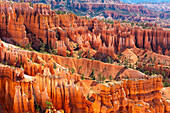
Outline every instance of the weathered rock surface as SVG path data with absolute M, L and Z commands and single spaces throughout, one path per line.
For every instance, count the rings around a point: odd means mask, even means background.
M 93 93 L 88 97 L 85 96 L 83 88 L 77 85 L 79 83 L 83 84 L 81 80 L 79 75 L 72 73 L 67 69 L 63 67 L 66 63 L 69 67 L 72 66 L 75 70 L 77 72 L 81 70 L 77 70 L 76 65 L 72 64 L 77 63 L 78 68 L 81 63 L 80 61 L 83 61 L 82 69 L 81 71 L 85 70 L 88 72 L 89 69 L 84 68 L 90 67 L 96 70 L 101 68 L 95 68 L 95 66 L 100 66 L 107 69 L 117 68 L 119 70 L 120 66 L 115 67 L 114 65 L 105 64 L 101 64 L 101 62 L 93 62 L 94 64 L 87 66 L 92 61 L 85 59 L 80 59 L 66 58 L 59 56 L 34 52 L 27 51 L 13 46 L 5 43 L 1 41 L 1 49 L 0 47 L 1 60 L 6 62 L 10 65 L 17 65 L 17 60 L 23 61 L 19 66 L 23 65 L 24 69 L 12 68 L 8 66 L 0 65 L 0 92 L 1 90 L 0 98 L 2 105 L 3 109 L 8 112 L 12 112 L 16 113 L 21 112 L 36 112 L 35 104 L 38 103 L 43 111 L 46 107 L 46 101 L 52 102 L 53 106 L 53 111 L 62 110 L 67 113 L 78 113 L 76 112 L 85 113 L 89 113 L 93 112 L 97 113 L 124 112 L 128 112 L 132 113 L 141 112 L 145 113 L 149 112 L 154 113 L 160 112 L 161 113 L 169 113 L 169 101 L 165 100 L 161 100 L 161 94 L 160 90 L 163 88 L 162 81 L 162 76 L 141 77 L 142 79 L 137 78 L 135 79 L 124 79 L 120 81 L 110 82 L 105 84 L 101 84 L 100 94 Z M 28 79 L 33 76 L 35 78 Z M 134 74 L 137 75 L 138 71 Z M 50 112 L 47 109 L 46 112 Z M 10 57 L 12 55 L 16 55 L 14 56 Z M 64 65 L 62 66 L 58 64 L 60 64 Z M 84 64 L 87 63 L 87 65 Z
M 40 42 L 44 43 L 49 47 L 56 49 L 57 47 L 57 41 L 60 40 L 64 41 L 64 45 L 68 48 L 65 49 L 71 50 L 69 42 L 72 41 L 79 44 L 80 47 L 84 48 L 88 47 L 97 50 L 99 49 L 100 45 L 103 46 L 105 42 L 105 44 L 108 49 L 110 55 L 111 54 L 118 53 L 125 48 L 131 48 L 135 47 L 141 48 L 150 49 L 160 54 L 164 54 L 169 55 L 169 47 L 170 43 L 169 40 L 170 32 L 166 31 L 161 28 L 155 28 L 147 30 L 139 27 L 132 27 L 128 25 L 122 25 L 118 22 L 115 21 L 114 24 L 105 23 L 96 19 L 92 19 L 88 20 L 84 18 L 84 19 L 72 14 L 64 15 L 58 15 L 50 9 L 51 5 L 41 4 L 35 4 L 31 8 L 28 3 L 18 3 L 4 2 L 0 2 L 0 34 L 2 39 L 13 44 L 17 44 L 23 46 L 25 46 L 31 42 L 33 47 L 40 46 Z M 144 10 L 143 7 L 138 6 L 133 6 L 134 7 L 126 10 L 132 11 L 130 10 L 135 9 L 135 11 L 139 11 Z M 127 6 L 115 5 L 108 6 L 110 7 L 127 8 Z M 94 7 L 98 7 L 98 5 L 93 4 Z M 65 56 L 65 53 L 61 53 L 59 54 Z M 63 45 L 62 43 L 58 45 Z M 137 10 L 134 8 L 138 8 Z
M 38 103 L 43 111 L 46 109 L 46 100 L 53 104 L 52 112 L 58 112 L 75 113 L 114 113 L 118 112 L 141 113 L 159 113 L 166 113 L 170 112 L 169 106 L 170 102 L 166 100 L 162 99 L 160 90 L 163 88 L 161 76 L 153 76 L 149 77 L 142 73 L 121 66 L 105 63 L 99 61 L 82 58 L 78 59 L 70 57 L 62 57 L 67 55 L 66 49 L 69 49 L 73 55 L 73 45 L 77 44 L 78 48 L 84 50 L 84 56 L 95 48 L 96 53 L 94 52 L 96 56 L 104 54 L 116 58 L 116 54 L 127 48 L 141 48 L 150 49 L 160 54 L 164 54 L 169 55 L 169 36 L 170 31 L 165 31 L 160 28 L 155 28 L 148 30 L 142 29 L 138 27 L 132 27 L 128 25 L 123 26 L 118 22 L 115 21 L 114 24 L 108 24 L 96 19 L 83 19 L 73 14 L 65 15 L 58 15 L 50 9 L 50 5 L 40 4 L 34 4 L 32 8 L 26 3 L 22 3 L 0 2 L 0 35 L 4 40 L 13 44 L 17 44 L 21 46 L 25 46 L 29 43 L 33 43 L 33 47 L 41 42 L 52 48 L 56 49 L 61 56 L 35 52 L 21 49 L 21 48 L 8 44 L 0 40 L 0 62 L 11 66 L 0 65 L 0 103 L 4 111 L 17 113 L 20 112 L 37 112 L 35 107 Z M 83 84 L 79 74 L 86 74 L 86 76 L 90 75 L 94 69 L 95 77 L 100 73 L 108 79 L 111 74 L 114 79 L 120 74 L 121 79 L 125 75 L 130 75 L 130 79 L 112 82 L 99 85 L 101 86 L 99 95 L 93 92 L 88 98 L 84 93 L 84 88 L 76 84 Z M 147 64 L 144 69 L 152 70 L 153 69 L 158 70 L 162 73 L 163 69 L 169 76 L 169 70 L 163 68 L 156 65 L 150 68 Z M 135 63 L 137 59 L 133 53 L 134 60 Z M 9 66 L 19 67 L 21 68 L 13 68 Z M 138 63 L 138 67 L 140 67 L 141 63 Z M 95 3 L 93 7 L 97 7 Z M 121 8 L 123 6 L 115 6 Z M 50 112 L 48 109 L 46 112 Z
M 162 79 L 158 76 L 149 77 L 148 79 L 141 79 L 137 80 L 133 79 L 120 81 L 118 82 L 114 82 L 102 85 L 100 94 L 94 94 L 87 100 L 83 93 L 82 87 L 76 86 L 75 81 L 77 79 L 71 79 L 68 82 L 69 76 L 65 77 L 63 72 L 60 76 L 56 76 L 41 74 L 35 74 L 35 81 L 26 82 L 24 81 L 13 81 L 13 78 L 9 78 L 9 74 L 5 75 L 2 80 L 2 73 L 0 78 L 1 86 L 0 84 L 1 92 L 1 97 L 0 95 L 1 102 L 4 101 L 3 106 L 8 112 L 35 112 L 34 104 L 35 98 L 37 103 L 44 109 L 46 106 L 45 102 L 50 101 L 57 110 L 63 109 L 67 113 L 71 112 L 75 113 L 79 112 L 82 113 L 87 112 L 85 113 L 96 112 L 94 113 L 104 112 L 108 113 L 113 112 L 132 112 L 130 113 L 142 112 L 144 113 L 149 111 L 153 113 L 159 112 L 163 113 L 165 112 L 169 112 L 169 102 L 165 100 L 166 101 L 161 102 L 161 95 L 160 91 L 162 87 Z M 3 68 L 11 69 L 4 66 L 1 66 L 0 70 L 3 71 Z

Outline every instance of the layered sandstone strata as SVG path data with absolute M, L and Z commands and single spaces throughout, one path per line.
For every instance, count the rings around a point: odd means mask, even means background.
M 1 94 L 0 99 L 4 101 L 3 107 L 4 107 L 6 111 L 11 112 L 34 112 L 36 111 L 34 107 L 37 102 L 41 107 L 41 109 L 45 109 L 46 105 L 46 101 L 52 102 L 54 111 L 63 109 L 67 113 L 71 112 L 75 113 L 79 112 L 82 113 L 86 112 L 87 113 L 93 112 L 98 113 L 103 112 L 101 113 L 120 112 L 128 112 L 132 113 L 141 112 L 145 113 L 146 112 L 156 113 L 159 112 L 163 113 L 165 112 L 169 113 L 169 101 L 165 100 L 162 103 L 161 99 L 161 95 L 160 91 L 162 87 L 162 77 L 156 76 L 150 77 L 146 79 L 138 79 L 140 80 L 135 79 L 125 80 L 117 82 L 114 82 L 106 84 L 102 84 L 100 94 L 93 94 L 88 100 L 84 95 L 82 87 L 77 86 L 75 80 L 77 79 L 71 79 L 68 81 L 69 76 L 65 77 L 63 72 L 60 76 L 47 75 L 43 74 L 36 74 L 35 81 L 31 80 L 27 82 L 25 81 L 12 81 L 13 78 L 9 78 L 8 75 L 4 75 L 4 79 L 2 79 L 2 74 L 0 79 L 1 83 L 0 87 L 1 89 Z M 1 66 L 0 70 L 4 70 L 7 66 Z M 11 68 L 6 68 L 9 69 Z
M 142 6 L 136 5 L 122 4 L 105 4 L 91 3 L 73 3 L 72 6 L 73 7 L 80 10 L 81 9 L 92 10 L 92 9 L 101 7 L 106 8 L 116 9 L 123 10 L 129 12 L 143 13 L 142 12 L 142 11 L 146 13 L 146 14 L 151 13 L 149 11 Z
M 166 113 L 170 112 L 169 107 L 170 103 L 165 99 L 161 99 L 162 78 L 159 76 L 153 76 L 149 77 L 137 71 L 131 69 L 127 69 L 123 66 L 119 66 L 105 63 L 99 61 L 86 59 L 79 59 L 68 57 L 61 57 L 67 55 L 66 52 L 67 48 L 73 55 L 73 45 L 78 44 L 76 48 L 79 48 L 85 51 L 83 54 L 90 52 L 94 49 L 97 51 L 95 55 L 108 55 L 112 57 L 116 57 L 116 54 L 126 48 L 136 48 L 135 47 L 150 49 L 160 54 L 168 54 L 169 50 L 169 32 L 165 31 L 160 28 L 155 28 L 148 30 L 144 30 L 139 27 L 132 27 L 128 25 L 121 26 L 120 22 L 115 21 L 114 24 L 110 24 L 94 19 L 86 20 L 72 14 L 66 15 L 57 15 L 51 10 L 49 5 L 41 4 L 34 4 L 32 8 L 26 3 L 22 3 L 0 2 L 0 34 L 5 41 L 23 46 L 27 45 L 29 41 L 33 43 L 36 39 L 35 45 L 40 42 L 45 44 L 58 50 L 58 54 L 63 56 L 52 55 L 33 51 L 24 50 L 18 47 L 0 41 L 0 62 L 11 66 L 0 65 L 0 101 L 4 111 L 11 112 L 37 112 L 35 107 L 38 103 L 42 111 L 46 109 L 46 101 L 53 103 L 53 112 L 57 112 L 57 110 L 68 113 L 93 113 L 127 112 L 131 113 L 144 112 L 159 113 Z M 116 82 L 112 82 L 104 84 L 101 83 L 101 90 L 99 94 L 92 92 L 92 94 L 86 97 L 85 93 L 85 88 L 79 86 L 78 84 L 83 84 L 78 74 L 85 74 L 89 76 L 93 70 L 96 77 L 100 73 L 108 79 L 110 75 L 115 79 L 120 73 L 120 76 L 129 75 L 130 79 Z M 161 72 L 164 68 L 155 65 L 154 69 L 158 69 Z M 153 69 L 146 65 L 145 69 Z M 19 67 L 21 68 L 12 68 L 9 66 Z
M 160 113 L 169 112 L 169 101 L 165 100 L 161 101 L 161 93 L 160 91 L 163 87 L 162 83 L 162 79 L 160 76 L 140 77 L 143 79 L 125 79 L 121 81 L 105 83 L 106 84 L 101 84 L 101 89 L 99 94 L 93 93 L 88 97 L 84 94 L 85 88 L 78 86 L 79 83 L 83 84 L 79 76 L 81 75 L 75 74 L 81 70 L 76 69 L 81 65 L 80 61 L 84 60 L 82 68 L 83 73 L 93 67 L 95 70 L 101 68 L 94 66 L 101 66 L 104 68 L 114 69 L 113 68 L 121 69 L 121 66 L 117 66 L 105 64 L 101 64 L 101 62 L 94 62 L 94 64 L 90 66 L 86 66 L 92 61 L 83 59 L 76 60 L 72 58 L 65 58 L 60 56 L 45 54 L 23 50 L 19 48 L 12 45 L 7 44 L 1 41 L 1 49 L 0 47 L 1 61 L 3 62 L 7 62 L 7 64 L 17 66 L 17 62 L 16 58 L 23 62 L 19 66 L 23 65 L 23 69 L 16 68 L 12 68 L 8 66 L 0 65 L 0 89 L 1 93 L 0 97 L 1 101 L 0 102 L 6 102 L 2 104 L 3 109 L 8 112 L 36 112 L 35 106 L 39 105 L 42 110 L 46 109 L 46 101 L 51 102 L 53 105 L 52 111 L 54 112 L 58 110 L 62 110 L 67 113 L 78 113 L 76 112 L 85 113 L 89 113 L 94 112 L 96 113 L 125 112 L 133 113 L 140 112 L 146 113 L 147 112 L 155 113 L 160 112 Z M 71 67 L 75 68 L 76 73 L 72 73 L 67 69 L 62 66 L 67 64 L 66 68 Z M 138 76 L 136 71 L 134 75 Z M 89 67 L 91 68 L 85 69 L 85 68 Z M 48 112 L 48 110 L 45 111 Z
M 141 78 L 145 77 L 145 75 L 137 71 L 130 69 L 125 69 L 124 66 L 119 66 L 111 64 L 104 63 L 99 61 L 86 59 L 78 59 L 69 57 L 65 57 L 54 55 L 40 53 L 32 51 L 33 52 L 29 51 L 23 50 L 19 48 L 16 48 L 6 44 L 7 43 L 2 42 L 0 49 L 0 54 L 1 56 L 0 61 L 3 62 L 8 63 L 6 64 L 24 68 L 24 73 L 25 73 L 31 76 L 35 76 L 38 72 L 39 73 L 43 74 L 46 69 L 48 73 L 55 74 L 59 74 L 55 71 L 59 70 L 62 71 L 68 71 L 68 69 L 74 69 L 76 73 L 82 74 L 87 73 L 85 74 L 89 75 L 91 74 L 93 69 L 94 69 L 94 75 L 97 77 L 98 74 L 101 73 L 106 76 L 107 79 L 110 75 L 112 75 L 114 79 L 116 77 L 118 73 L 123 74 L 121 75 L 125 74 L 125 75 L 134 71 L 137 76 L 129 75 L 132 78 Z M 111 51 L 108 51 L 108 56 L 109 55 L 115 55 L 110 53 L 109 52 Z M 53 68 L 55 64 L 56 66 L 57 67 Z
M 114 24 L 110 24 L 94 19 L 86 20 L 88 19 L 78 17 L 78 16 L 72 14 L 64 15 L 58 15 L 50 9 L 50 5 L 42 4 L 35 4 L 31 8 L 28 3 L 17 3 L 5 2 L 1 2 L 0 17 L 0 27 L 2 39 L 6 41 L 11 43 L 20 45 L 25 47 L 28 43 L 32 43 L 32 46 L 37 49 L 37 46 L 41 46 L 40 43 L 45 43 L 48 47 L 56 49 L 57 47 L 57 41 L 61 40 L 64 41 L 64 44 L 58 44 L 61 45 L 65 45 L 68 50 L 72 51 L 69 42 L 74 42 L 78 44 L 82 48 L 92 48 L 98 50 L 101 45 L 105 44 L 107 48 L 111 48 L 108 45 L 113 46 L 111 52 L 118 53 L 125 48 L 134 48 L 135 46 L 141 48 L 149 49 L 161 54 L 169 55 L 169 47 L 170 43 L 168 39 L 169 39 L 170 33 L 169 31 L 165 31 L 160 28 L 155 28 L 147 30 L 139 27 L 132 27 L 129 25 L 122 25 L 118 22 L 115 21 Z M 140 10 L 144 8 L 141 7 L 136 7 Z M 60 53 L 60 55 L 65 55 L 65 53 Z M 126 5 L 121 7 L 126 8 Z M 119 6 L 113 6 L 116 7 L 122 8 Z

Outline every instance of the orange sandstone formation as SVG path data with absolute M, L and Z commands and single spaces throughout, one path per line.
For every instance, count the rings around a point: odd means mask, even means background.
M 93 112 L 97 113 L 102 112 L 102 113 L 107 112 L 105 113 L 116 112 L 129 112 L 133 113 L 140 112 L 150 112 L 154 113 L 161 112 L 161 113 L 165 112 L 169 112 L 169 109 L 167 108 L 169 105 L 168 101 L 161 101 L 161 95 L 160 91 L 162 87 L 161 78 L 157 76 L 150 77 L 146 79 L 133 80 L 133 79 L 110 83 L 102 85 L 100 94 L 94 94 L 87 100 L 83 93 L 82 87 L 78 87 L 75 83 L 76 83 L 75 78 L 69 80 L 69 76 L 65 77 L 63 72 L 60 76 L 47 75 L 41 74 L 36 74 L 35 81 L 31 81 L 27 82 L 23 81 L 13 81 L 13 78 L 10 78 L 9 74 L 5 75 L 1 75 L 1 80 L 0 78 L 1 84 L 0 86 L 1 90 L 1 102 L 4 101 L 3 107 L 4 107 L 6 111 L 11 112 L 36 112 L 34 107 L 35 101 L 44 109 L 46 106 L 45 102 L 48 101 L 52 102 L 55 109 L 58 110 L 63 109 L 67 113 L 71 112 L 75 113 L 79 112 L 82 113 L 86 112 L 87 113 Z M 4 68 L 11 69 L 1 65 L 0 71 Z M 13 72 L 16 73 L 18 72 Z
M 144 55 L 143 49 L 138 51 L 136 47 L 141 48 L 150 49 L 160 54 L 164 54 L 169 55 L 169 31 L 165 31 L 160 28 L 155 28 L 147 30 L 139 27 L 132 27 L 128 25 L 122 26 L 119 22 L 115 21 L 114 24 L 110 24 L 94 19 L 87 20 L 72 14 L 64 15 L 58 15 L 50 9 L 50 5 L 42 4 L 34 4 L 32 8 L 26 3 L 22 3 L 0 2 L 0 36 L 7 42 L 22 46 L 28 46 L 29 43 L 32 43 L 32 47 L 37 49 L 43 43 L 50 48 L 56 49 L 58 51 L 58 55 L 53 55 L 32 51 L 24 50 L 18 47 L 6 43 L 0 40 L 0 62 L 4 64 L 0 64 L 0 108 L 2 107 L 3 111 L 12 113 L 25 112 L 37 112 L 36 106 L 39 107 L 40 112 L 46 110 L 46 113 L 51 111 L 64 113 L 116 113 L 120 112 L 127 113 L 166 113 L 170 112 L 169 107 L 170 103 L 167 99 L 162 99 L 161 92 L 162 86 L 162 77 L 158 76 L 147 76 L 139 71 L 112 64 L 104 63 L 99 61 L 82 58 L 78 59 L 70 57 L 66 57 L 69 49 L 71 55 L 73 56 L 77 48 L 82 50 L 82 56 L 90 58 L 92 54 L 98 57 L 104 55 L 113 57 L 118 59 L 116 54 L 127 48 L 132 48 L 132 49 L 136 55 L 132 54 L 133 63 L 137 62 L 137 55 L 140 54 L 140 56 Z M 86 77 L 91 75 L 93 71 L 96 78 L 99 73 L 108 79 L 110 75 L 114 78 L 120 77 L 121 81 L 116 81 L 105 83 L 94 83 L 100 84 L 98 89 L 101 93 L 90 92 L 88 95 L 87 90 L 86 83 L 79 78 L 83 77 L 78 74 L 85 74 Z M 146 64 L 143 68 L 150 71 L 154 69 L 161 72 L 164 71 L 169 75 L 169 69 L 164 69 L 162 65 L 160 67 L 157 63 L 154 67 L 150 67 Z M 113 7 L 124 8 L 129 11 L 131 11 L 124 6 L 118 6 L 116 5 Z M 50 102 L 52 107 L 51 109 L 45 109 L 49 107 L 46 102 Z M 125 54 L 130 51 L 126 49 L 123 54 Z M 142 67 L 141 63 L 138 63 L 137 67 Z M 121 79 L 127 76 L 129 76 L 129 79 Z M 144 7 L 137 7 L 138 11 Z M 92 7 L 97 7 L 94 3 Z M 165 58 L 169 61 L 169 57 Z M 17 68 L 12 68 L 13 66 Z
M 77 85 L 78 84 L 84 82 L 80 80 L 80 75 L 72 73 L 67 69 L 60 65 L 59 64 L 65 65 L 66 64 L 73 67 L 73 64 L 76 63 L 76 59 L 70 58 L 65 58 L 60 56 L 45 54 L 23 50 L 19 48 L 12 45 L 7 44 L 1 41 L 1 61 L 7 62 L 7 64 L 17 66 L 17 62 L 16 57 L 23 62 L 19 66 L 24 66 L 24 69 L 12 68 L 8 66 L 0 65 L 0 89 L 1 93 L 0 100 L 3 109 L 8 112 L 36 112 L 36 108 L 34 107 L 37 103 L 43 111 L 46 107 L 46 101 L 53 103 L 53 111 L 62 110 L 67 113 L 78 113 L 76 112 L 85 113 L 89 113 L 93 112 L 97 113 L 124 112 L 128 112 L 132 113 L 141 112 L 145 113 L 149 112 L 153 113 L 162 112 L 160 113 L 169 112 L 169 101 L 165 100 L 161 101 L 161 95 L 160 91 L 162 88 L 162 78 L 159 76 L 144 77 L 133 79 L 123 79 L 122 81 L 112 82 L 101 84 L 101 89 L 99 94 L 93 93 L 88 98 L 84 93 L 84 88 Z M 121 65 L 116 67 L 113 65 L 101 64 L 101 62 L 95 62 L 90 67 L 95 69 L 99 69 L 103 67 L 99 67 L 95 68 L 95 66 L 103 66 L 108 69 L 113 68 L 121 69 Z M 90 68 L 86 70 L 89 61 L 84 59 L 78 59 L 76 65 L 74 65 L 76 72 L 80 71 L 75 66 L 79 67 L 81 60 L 84 60 L 84 64 L 87 63 L 87 65 L 82 66 L 82 71 L 87 72 Z M 6 57 L 11 55 L 15 55 L 15 57 Z M 137 70 L 135 74 L 137 76 Z M 50 112 L 47 109 L 46 112 Z
M 0 10 L 0 25 L 1 35 L 2 39 L 13 44 L 17 44 L 22 46 L 26 46 L 27 44 L 32 43 L 32 46 L 37 49 L 37 46 L 40 46 L 40 42 L 45 44 L 52 48 L 57 49 L 57 40 L 63 40 L 65 45 L 70 51 L 70 46 L 69 42 L 72 41 L 79 44 L 82 47 L 86 47 L 89 42 L 88 47 L 98 50 L 100 46 L 105 43 L 106 47 L 113 46 L 111 51 L 117 53 L 125 48 L 130 48 L 137 47 L 141 48 L 150 49 L 157 53 L 169 55 L 169 47 L 170 43 L 168 39 L 170 35 L 170 31 L 165 31 L 160 28 L 155 28 L 147 30 L 139 27 L 132 27 L 128 25 L 120 25 L 120 23 L 114 22 L 114 24 L 108 24 L 103 22 L 96 19 L 92 19 L 88 20 L 84 18 L 84 20 L 72 14 L 64 15 L 58 15 L 50 9 L 50 5 L 42 4 L 35 4 L 31 8 L 28 3 L 18 3 L 4 2 L 0 2 L 1 9 Z M 65 53 L 61 54 L 59 55 L 64 55 Z M 125 7 L 127 6 L 122 6 Z

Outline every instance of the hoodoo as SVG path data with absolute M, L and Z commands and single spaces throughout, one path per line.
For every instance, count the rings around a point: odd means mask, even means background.
M 170 68 L 170 31 L 156 26 L 156 25 L 150 29 L 144 29 L 139 26 L 135 26 L 117 21 L 110 23 L 99 20 L 95 18 L 91 19 L 84 18 L 71 13 L 69 14 L 58 14 L 52 9 L 50 4 L 37 3 L 32 6 L 28 3 L 17 3 L 8 1 L 6 2 L 0 2 L 0 82 L 0 112 L 7 113 L 80 113 L 170 113 L 170 102 L 167 97 L 166 89 L 162 86 L 169 86 Z M 120 5 L 116 4 L 121 2 L 118 0 L 114 0 L 115 4 L 103 4 L 97 5 L 94 3 L 89 5 L 77 3 L 72 4 L 72 7 L 87 9 L 93 9 L 101 6 L 122 9 L 130 12 L 132 11 L 138 13 L 144 12 L 149 13 L 143 6 Z M 121 15 L 109 11 L 105 11 L 106 15 L 109 13 L 116 17 Z M 165 93 L 161 93 L 163 88 Z M 106 2 L 114 2 L 109 0 Z

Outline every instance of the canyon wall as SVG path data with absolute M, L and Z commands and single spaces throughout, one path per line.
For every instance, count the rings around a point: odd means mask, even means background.
M 23 112 L 35 112 L 38 110 L 35 106 L 39 105 L 39 106 L 42 111 L 46 109 L 47 105 L 46 102 L 51 102 L 53 112 L 56 112 L 58 110 L 68 113 L 78 113 L 76 112 L 85 113 L 104 113 L 125 112 L 134 113 L 138 112 L 145 113 L 149 112 L 154 113 L 160 112 L 161 113 L 169 113 L 169 101 L 163 98 L 162 98 L 160 90 L 163 88 L 161 76 L 151 76 L 137 75 L 141 73 L 130 69 L 126 69 L 126 73 L 128 70 L 132 75 L 132 70 L 135 74 L 129 77 L 131 79 L 123 79 L 120 81 L 116 81 L 105 83 L 97 83 L 101 84 L 101 88 L 100 93 L 93 92 L 87 96 L 84 93 L 86 89 L 77 85 L 84 82 L 79 78 L 81 77 L 78 73 L 85 73 L 90 75 L 90 74 L 94 68 L 95 73 L 100 72 L 105 68 L 105 73 L 103 73 L 106 77 L 112 74 L 116 76 L 119 71 L 125 67 L 121 66 L 115 66 L 117 65 L 103 63 L 99 61 L 94 61 L 87 59 L 78 59 L 47 54 L 32 51 L 24 50 L 20 48 L 6 43 L 0 40 L 0 61 L 7 65 L 0 64 L 0 92 L 1 90 L 0 98 L 2 107 L 5 111 L 14 113 Z M 74 68 L 75 72 L 71 71 L 69 68 Z M 12 68 L 12 66 L 19 67 L 21 68 Z M 78 67 L 82 66 L 81 69 Z
M 133 79 L 107 83 L 102 85 L 100 93 L 98 94 L 93 93 L 90 97 L 86 97 L 83 93 L 83 88 L 76 85 L 76 78 L 68 80 L 69 75 L 64 77 L 64 72 L 59 76 L 48 75 L 42 74 L 35 74 L 35 80 L 25 81 L 24 80 L 20 81 L 14 81 L 9 74 L 0 74 L 0 79 L 1 97 L 0 95 L 1 102 L 6 102 L 3 105 L 4 110 L 10 112 L 14 113 L 23 112 L 34 112 L 36 111 L 35 107 L 34 107 L 36 103 L 41 106 L 41 109 L 45 109 L 47 105 L 46 106 L 46 101 L 52 102 L 54 111 L 63 109 L 65 113 L 71 113 L 69 112 L 76 113 L 78 112 L 83 113 L 92 113 L 90 112 L 98 113 L 102 112 L 103 113 L 125 112 L 134 113 L 138 112 L 145 113 L 149 112 L 154 113 L 161 112 L 159 113 L 169 112 L 169 104 L 167 100 L 161 100 L 161 94 L 160 90 L 162 89 L 162 78 L 159 76 L 153 76 L 146 79 Z M 12 70 L 11 68 L 1 65 L 0 71 L 8 70 Z M 81 80 L 79 79 L 77 82 Z M 16 73 L 18 72 L 13 72 Z
M 56 49 L 58 51 L 58 55 L 49 54 L 26 50 L 4 42 L 0 40 L 0 93 L 0 102 L 4 111 L 12 113 L 25 112 L 37 112 L 36 106 L 39 106 L 39 110 L 48 112 L 46 102 L 51 102 L 53 112 L 61 111 L 59 112 L 74 113 L 118 113 L 116 112 L 141 113 L 169 113 L 170 102 L 162 97 L 160 91 L 163 87 L 162 82 L 162 77 L 154 75 L 152 76 L 147 76 L 139 71 L 112 64 L 104 63 L 100 61 L 82 58 L 79 59 L 70 57 L 66 57 L 69 49 L 71 56 L 73 53 L 73 49 L 75 45 L 81 50 L 85 51 L 83 55 L 91 53 L 97 56 L 104 55 L 116 58 L 119 53 L 126 48 L 145 48 L 145 50 L 151 50 L 160 54 L 170 55 L 169 50 L 170 40 L 169 42 L 170 32 L 157 27 L 150 29 L 143 29 L 139 27 L 133 27 L 130 25 L 122 25 L 116 21 L 112 24 L 107 23 L 94 19 L 89 19 L 81 18 L 73 14 L 63 15 L 58 15 L 50 9 L 51 5 L 41 4 L 34 4 L 32 8 L 28 3 L 0 2 L 0 35 L 4 41 L 24 47 L 31 43 L 33 48 L 39 46 L 43 43 L 50 48 Z M 78 84 L 83 84 L 83 80 L 81 80 L 83 74 L 88 77 L 93 73 L 96 78 L 100 73 L 108 79 L 110 75 L 113 79 L 119 76 L 122 80 L 105 83 L 96 83 L 101 85 L 100 89 L 100 93 L 90 92 L 89 95 L 85 95 L 85 89 Z M 151 68 L 147 65 L 143 68 L 150 71 L 154 69 L 160 72 L 165 71 L 169 76 L 169 70 L 157 65 Z M 126 9 L 127 6 L 110 5 L 104 7 L 115 7 L 129 11 L 133 11 L 130 9 Z M 143 7 L 136 7 L 137 11 L 144 10 Z M 130 79 L 123 79 L 124 75 L 128 75 Z M 94 3 L 92 8 L 98 7 Z M 142 67 L 139 62 L 138 67 Z M 86 6 L 81 7 L 86 8 Z
M 107 79 L 110 75 L 112 75 L 114 79 L 118 73 L 124 74 L 129 73 L 133 71 L 135 72 L 136 77 L 142 78 L 146 76 L 145 75 L 137 71 L 130 69 L 125 69 L 124 66 L 120 66 L 111 64 L 105 63 L 99 61 L 86 59 L 84 58 L 79 59 L 68 57 L 64 57 L 56 55 L 45 54 L 36 52 L 33 51 L 33 52 L 20 49 L 21 48 L 14 48 L 11 46 L 7 46 L 3 45 L 6 43 L 1 43 L 0 51 L 0 55 L 1 55 L 0 61 L 5 63 L 9 65 L 12 65 L 18 67 L 23 67 L 25 73 L 31 76 L 34 76 L 39 73 L 43 74 L 45 71 L 47 66 L 49 68 L 47 72 L 51 73 L 52 74 L 59 74 L 55 71 L 59 70 L 61 71 L 68 70 L 68 68 L 73 69 L 74 69 L 76 73 L 83 74 L 85 74 L 89 76 L 92 72 L 93 69 L 94 71 L 94 75 L 97 77 L 98 74 L 100 73 L 106 76 Z M 56 69 L 53 68 L 54 65 L 57 65 Z M 132 76 L 130 75 L 128 76 L 134 77 L 132 73 Z
M 133 27 L 129 25 L 122 25 L 118 22 L 115 21 L 114 24 L 110 24 L 100 21 L 96 19 L 92 19 L 88 20 L 84 18 L 81 18 L 73 14 L 63 15 L 58 15 L 50 9 L 50 5 L 42 4 L 34 4 L 32 8 L 28 3 L 18 3 L 4 2 L 0 2 L 1 7 L 0 12 L 0 32 L 2 39 L 13 44 L 24 46 L 29 45 L 27 44 L 32 43 L 32 47 L 37 48 L 43 43 L 47 45 L 52 48 L 56 49 L 57 48 L 56 44 L 58 40 L 64 41 L 64 44 L 60 44 L 62 48 L 70 49 L 70 45 L 69 42 L 72 41 L 79 44 L 83 48 L 89 47 L 98 50 L 101 44 L 105 43 L 108 48 L 109 44 L 115 48 L 109 49 L 110 53 L 114 51 L 114 53 L 118 53 L 125 48 L 131 48 L 135 47 L 148 49 L 152 50 L 157 53 L 162 54 L 169 55 L 169 47 L 170 43 L 169 40 L 170 32 L 166 31 L 161 28 L 143 29 L 139 27 Z M 137 7 L 141 10 L 142 10 L 142 7 Z M 60 53 L 60 55 L 66 55 L 64 54 Z M 113 6 L 116 7 L 121 7 L 119 6 Z M 122 6 L 125 7 L 127 6 Z

